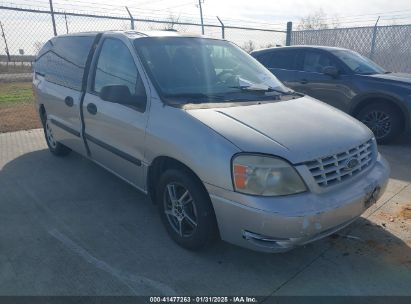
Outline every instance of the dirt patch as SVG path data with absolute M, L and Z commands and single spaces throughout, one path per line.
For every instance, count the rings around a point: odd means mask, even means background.
M 364 225 L 359 226 L 360 228 L 354 230 L 347 235 L 335 236 L 329 239 L 335 249 L 340 253 L 341 257 L 347 257 L 347 256 L 359 258 L 376 258 L 391 264 L 407 266 L 411 268 L 411 240 L 406 238 L 401 240 L 378 224 L 367 221 Z
M 391 263 L 397 263 L 409 266 L 411 266 L 411 254 L 409 246 L 406 241 L 405 243 L 397 240 L 388 239 L 390 240 L 367 240 L 366 244 L 371 251 L 379 257 Z
M 408 220 L 411 219 L 411 204 L 406 204 L 408 205 L 403 206 L 400 211 L 399 214 L 399 216 L 403 218 Z
M 10 104 L 6 103 L 7 104 L 0 104 L 0 133 L 10 132 L 14 131 L 32 129 L 42 127 L 34 105 L 33 103 L 14 103 Z

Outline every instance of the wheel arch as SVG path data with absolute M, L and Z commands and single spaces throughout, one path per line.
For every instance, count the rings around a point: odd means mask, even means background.
M 43 125 L 43 127 L 46 121 L 46 115 L 47 117 L 46 110 L 44 104 L 40 104 L 39 107 L 39 111 L 38 109 L 39 113 L 40 119 Z
M 161 176 L 166 170 L 171 169 L 177 169 L 182 170 L 192 175 L 199 183 L 203 188 L 204 191 L 209 195 L 207 190 L 204 185 L 202 181 L 199 177 L 192 169 L 182 162 L 172 157 L 164 156 L 157 156 L 151 163 L 148 168 L 147 177 L 147 192 L 152 202 L 156 204 L 156 186 Z
M 403 129 L 404 128 L 409 130 L 410 124 L 409 118 L 407 114 L 407 110 L 397 97 L 386 94 L 372 93 L 369 94 L 365 94 L 357 97 L 353 100 L 353 104 L 350 110 L 349 114 L 355 117 L 364 107 L 370 104 L 375 103 L 380 103 L 387 104 L 397 109 L 401 116 Z

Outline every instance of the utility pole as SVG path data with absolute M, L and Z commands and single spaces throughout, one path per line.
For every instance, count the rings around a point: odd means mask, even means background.
M 9 62 L 11 61 L 10 56 L 10 55 L 7 42 L 6 37 L 4 31 L 3 25 L 1 21 L 0 20 L 0 25 L 2 33 L 2 36 L 4 40 L 5 46 L 5 51 L 7 55 L 8 60 Z
M 53 6 L 52 0 L 49 0 L 50 7 L 50 11 L 52 19 L 53 30 L 54 32 L 54 36 L 57 36 L 57 33 L 55 20 Z
M 204 2 L 204 0 L 198 0 L 198 3 L 200 11 L 201 24 L 202 30 L 202 35 L 204 35 L 204 26 L 203 19 L 202 6 L 202 2 Z

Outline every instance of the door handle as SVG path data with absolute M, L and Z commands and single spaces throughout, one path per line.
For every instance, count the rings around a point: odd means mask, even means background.
M 300 82 L 302 84 L 307 84 L 308 82 L 308 80 L 306 79 L 301 79 Z
M 65 104 L 70 107 L 72 107 L 74 103 L 74 101 L 72 97 L 71 96 L 67 96 L 64 100 Z
M 87 106 L 87 110 L 90 114 L 95 115 L 97 112 L 97 106 L 93 103 L 89 103 Z

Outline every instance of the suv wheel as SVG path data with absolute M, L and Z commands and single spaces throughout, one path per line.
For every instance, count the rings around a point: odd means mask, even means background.
M 158 185 L 157 192 L 157 202 L 162 220 L 169 234 L 175 242 L 186 249 L 195 250 L 201 249 L 213 241 L 217 233 L 217 227 L 214 213 L 208 195 L 200 183 L 191 173 L 181 170 L 170 169 L 163 174 Z
M 362 122 L 370 128 L 374 134 L 376 139 L 378 143 L 383 144 L 391 142 L 396 137 L 401 133 L 402 129 L 401 113 L 397 112 L 399 111 L 388 104 L 379 103 L 371 104 L 365 107 L 360 111 L 356 117 Z
M 45 136 L 48 147 L 50 151 L 53 155 L 60 156 L 64 156 L 70 153 L 71 151 L 70 149 L 57 141 L 56 140 L 53 133 L 50 120 L 46 117 L 45 122 L 44 120 L 43 127 Z

